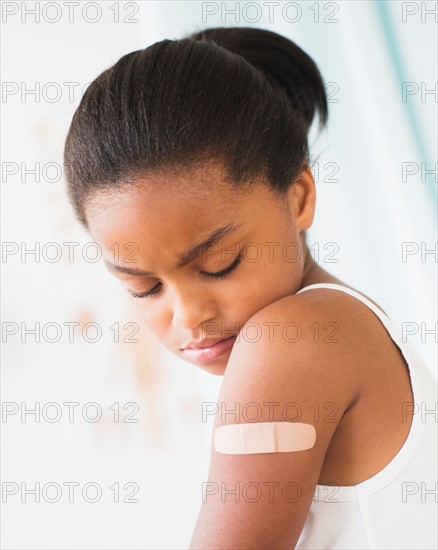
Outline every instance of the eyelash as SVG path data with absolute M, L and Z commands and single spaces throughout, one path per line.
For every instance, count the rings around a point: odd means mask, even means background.
M 204 275 L 210 278 L 219 279 L 223 279 L 227 277 L 231 272 L 235 270 L 240 263 L 242 256 L 241 252 L 231 265 L 219 272 L 214 273 L 210 273 L 204 272 Z M 155 287 L 149 291 L 138 293 L 128 289 L 128 293 L 132 295 L 135 298 L 141 298 L 150 297 L 158 293 L 158 290 L 154 290 Z

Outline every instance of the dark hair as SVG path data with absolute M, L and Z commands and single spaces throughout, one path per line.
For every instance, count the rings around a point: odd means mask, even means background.
M 85 201 L 92 192 L 101 192 L 137 182 L 142 175 L 158 170 L 168 171 L 195 168 L 210 160 L 220 160 L 236 190 L 264 175 L 272 189 L 280 194 L 286 192 L 309 159 L 307 135 L 317 110 L 321 129 L 327 123 L 328 112 L 324 82 L 314 61 L 292 41 L 271 31 L 247 27 L 218 27 L 200 31 L 178 40 L 163 40 L 123 56 L 111 67 L 100 74 L 87 88 L 75 113 L 65 142 L 64 163 L 69 197 L 79 221 L 88 229 L 84 208 Z

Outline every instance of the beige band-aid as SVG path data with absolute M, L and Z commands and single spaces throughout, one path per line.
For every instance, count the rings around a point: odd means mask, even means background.
M 249 454 L 266 453 L 289 452 L 305 450 L 313 447 L 316 440 L 316 431 L 313 425 L 307 423 L 297 422 L 254 422 L 256 423 L 235 424 L 231 424 L 217 428 L 214 437 L 214 445 L 217 452 L 224 454 Z

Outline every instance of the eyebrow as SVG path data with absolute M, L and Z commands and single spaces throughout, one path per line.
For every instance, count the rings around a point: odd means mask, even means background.
M 206 239 L 179 255 L 179 260 L 176 266 L 179 267 L 183 267 L 195 259 L 206 250 L 213 246 L 224 237 L 233 233 L 243 225 L 243 223 L 235 224 L 230 223 L 228 225 L 215 229 Z M 129 275 L 149 277 L 155 277 L 155 275 L 151 272 L 132 267 L 126 267 L 103 259 L 104 263 L 111 271 L 115 271 Z

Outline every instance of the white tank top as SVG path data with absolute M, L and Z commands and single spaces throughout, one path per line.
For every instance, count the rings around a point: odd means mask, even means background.
M 403 355 L 408 365 L 416 410 L 407 439 L 395 457 L 377 474 L 355 486 L 329 486 L 317 485 L 308 515 L 295 548 L 312 550 L 333 549 L 410 549 L 438 549 L 437 501 L 438 476 L 437 453 L 437 380 L 410 342 L 403 342 L 401 333 L 387 315 L 360 293 L 341 285 L 325 283 L 308 285 L 296 293 L 316 288 L 329 288 L 344 292 L 356 298 L 369 307 L 380 320 Z M 411 418 L 410 409 L 405 407 L 407 423 Z

